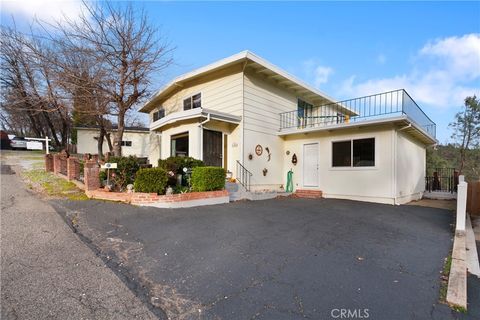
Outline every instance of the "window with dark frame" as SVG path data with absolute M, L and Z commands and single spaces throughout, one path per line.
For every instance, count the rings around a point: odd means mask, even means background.
M 370 167 L 375 166 L 375 138 L 368 138 L 366 139 L 357 139 L 353 140 L 332 142 L 332 167 Z
M 164 117 L 165 117 L 165 110 L 162 108 L 158 110 L 153 113 L 153 121 L 156 121 Z
M 348 141 L 343 141 L 333 142 L 332 145 L 332 166 L 335 167 L 350 167 L 351 165 L 351 142 L 350 140 Z
M 186 157 L 189 155 L 189 136 L 188 132 L 186 133 L 178 134 L 171 137 L 170 150 L 171 148 L 171 156 L 175 156 Z
M 353 140 L 353 159 L 352 157 L 354 167 L 366 167 L 375 166 L 375 138 L 369 138 L 367 139 L 363 139 Z
M 192 96 L 185 99 L 184 98 L 183 105 L 183 109 L 185 110 L 189 110 L 193 108 L 200 108 L 201 106 L 201 93 L 197 93 L 199 94 L 192 95 Z
M 132 145 L 132 141 L 121 141 L 121 146 L 131 147 Z

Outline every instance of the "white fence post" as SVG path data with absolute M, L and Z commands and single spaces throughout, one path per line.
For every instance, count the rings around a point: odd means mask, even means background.
M 456 226 L 456 230 L 459 231 L 465 231 L 466 216 L 466 212 L 467 192 L 468 185 L 464 180 L 464 176 L 460 174 L 459 178 L 459 182 L 457 192 L 457 207 Z

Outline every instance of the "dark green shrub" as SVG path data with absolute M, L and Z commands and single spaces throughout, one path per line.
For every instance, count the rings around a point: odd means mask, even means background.
M 99 175 L 100 184 L 103 186 L 105 180 L 106 182 L 107 178 L 107 171 L 101 171 L 100 170 Z
M 110 181 L 115 184 L 115 187 L 121 190 L 125 189 L 128 184 L 132 184 L 135 180 L 135 176 L 140 167 L 138 160 L 135 156 L 130 156 L 126 157 L 111 157 L 107 162 L 113 163 L 117 163 L 117 169 L 110 169 Z
M 158 163 L 158 167 L 165 169 L 167 172 L 171 171 L 176 174 L 183 174 L 183 168 L 186 167 L 190 169 L 195 167 L 204 166 L 203 161 L 195 159 L 191 157 L 170 157 L 166 159 L 159 159 Z
M 136 192 L 143 192 L 150 193 L 154 192 L 158 194 L 164 194 L 167 184 L 167 173 L 164 169 L 160 168 L 144 168 L 137 171 L 134 183 L 134 188 Z
M 225 181 L 226 173 L 224 169 L 219 167 L 197 167 L 193 169 L 191 178 L 192 190 L 199 192 L 206 191 L 223 190 L 225 186 Z
M 165 169 L 168 173 L 173 171 L 173 175 L 169 175 L 168 185 L 173 186 L 177 185 L 177 180 L 176 175 L 181 173 L 182 177 L 182 185 L 184 186 L 188 184 L 188 180 L 183 170 L 185 167 L 191 170 L 196 167 L 200 167 L 204 165 L 203 161 L 195 159 L 191 157 L 170 157 L 166 159 L 160 159 L 158 162 L 158 167 Z

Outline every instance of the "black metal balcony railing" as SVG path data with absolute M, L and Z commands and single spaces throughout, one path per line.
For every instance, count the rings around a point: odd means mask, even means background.
M 419 126 L 432 137 L 436 138 L 436 125 L 422 110 L 404 89 L 398 90 L 367 96 L 316 106 L 301 108 L 280 114 L 280 130 L 291 129 L 295 128 L 300 129 L 326 126 L 370 120 L 387 118 L 404 115 Z

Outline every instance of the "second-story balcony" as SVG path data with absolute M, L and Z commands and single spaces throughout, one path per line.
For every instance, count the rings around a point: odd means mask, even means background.
M 305 131 L 309 129 L 347 125 L 355 123 L 371 122 L 375 121 L 380 122 L 396 118 L 404 118 L 411 122 L 434 140 L 436 137 L 436 125 L 423 111 L 404 89 L 392 91 L 316 106 L 305 107 L 280 114 L 280 132 L 292 132 Z

